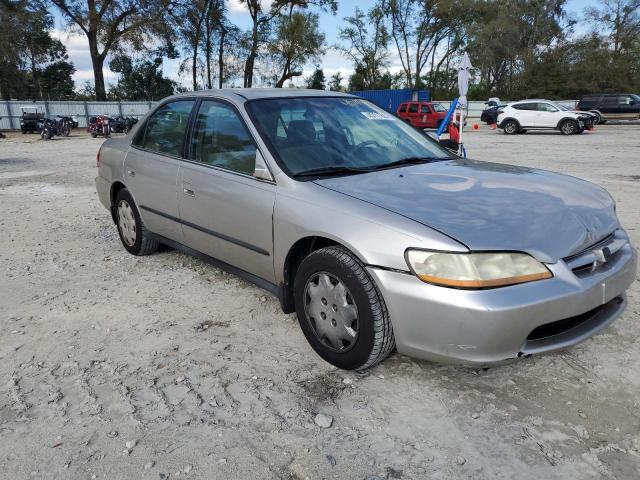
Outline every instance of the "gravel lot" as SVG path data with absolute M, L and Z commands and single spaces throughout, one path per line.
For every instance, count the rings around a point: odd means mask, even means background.
M 43 141 L 34 135 L 11 134 L 0 142 L 0 330 L 0 477 L 10 479 L 44 478 L 53 479 L 250 479 L 494 479 L 639 479 L 640 475 L 640 283 L 636 280 L 629 293 L 629 308 L 623 317 L 601 334 L 569 351 L 527 359 L 518 363 L 485 371 L 438 365 L 395 355 L 363 376 L 334 369 L 318 358 L 307 344 L 293 315 L 282 315 L 277 300 L 252 285 L 190 257 L 167 249 L 149 257 L 136 258 L 126 253 L 94 190 L 95 156 L 101 141 L 75 131 L 72 137 Z M 510 136 L 484 128 L 467 136 L 470 157 L 554 170 L 585 178 L 608 188 L 617 201 L 619 216 L 636 244 L 640 246 L 640 125 L 601 125 L 595 132 L 567 138 L 552 132 Z M 332 425 L 325 429 L 314 422 L 318 413 L 332 417 Z

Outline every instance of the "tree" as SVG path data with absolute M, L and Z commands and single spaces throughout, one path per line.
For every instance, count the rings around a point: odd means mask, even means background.
M 0 0 L 0 94 L 5 98 L 28 98 L 32 99 L 57 98 L 60 94 L 66 99 L 73 90 L 73 82 L 71 76 L 76 70 L 68 60 L 65 46 L 58 40 L 51 36 L 50 31 L 53 26 L 53 18 L 41 3 L 21 0 Z M 51 83 L 54 77 L 57 83 Z
M 452 54 L 462 46 L 465 36 L 463 25 L 465 19 L 473 9 L 470 1 L 465 0 L 443 1 L 408 0 L 379 0 L 379 7 L 390 21 L 390 36 L 393 40 L 405 75 L 407 87 L 412 88 L 418 88 L 422 87 L 424 71 L 429 64 L 431 73 L 429 77 L 433 82 L 438 76 L 433 74 L 434 69 L 439 70 Z M 440 49 L 446 42 L 446 48 Z
M 604 32 L 608 37 L 610 47 L 615 55 L 623 54 L 633 49 L 640 37 L 640 0 L 602 0 L 597 7 L 589 7 L 584 10 L 587 17 L 593 24 L 596 30 Z
M 106 92 L 103 71 L 104 62 L 109 54 L 126 44 L 131 45 L 141 51 L 151 37 L 169 40 L 171 33 L 168 28 L 170 16 L 177 0 L 50 0 L 58 8 L 70 24 L 81 30 L 88 40 L 94 75 L 96 96 L 97 100 L 106 100 Z
M 109 63 L 110 70 L 120 74 L 118 82 L 110 91 L 110 97 L 120 100 L 145 100 L 150 101 L 157 100 L 176 93 L 177 86 L 175 82 L 162 76 L 162 58 L 156 58 L 152 60 L 145 60 L 134 63 L 131 58 L 123 54 L 118 54 Z
M 558 46 L 570 34 L 573 24 L 567 18 L 564 8 L 566 0 L 539 0 L 533 1 L 506 0 L 499 2 L 481 2 L 477 4 L 476 19 L 468 25 L 469 37 L 467 49 L 470 55 L 472 63 L 479 73 L 479 83 L 482 87 L 483 95 L 493 95 L 513 97 L 526 90 L 521 83 L 522 73 L 533 67 L 545 53 Z
M 318 21 L 318 15 L 314 13 L 305 13 L 293 11 L 295 7 L 291 6 L 288 15 L 278 17 L 275 29 L 275 36 L 268 46 L 268 51 L 278 71 L 277 79 L 274 86 L 281 89 L 286 81 L 302 75 L 302 69 L 309 61 L 318 60 L 320 55 L 324 53 L 323 48 L 325 37 L 319 30 Z
M 251 30 L 248 38 L 247 55 L 245 63 L 243 85 L 247 88 L 252 87 L 255 67 L 261 45 L 268 40 L 272 21 L 281 15 L 282 12 L 289 8 L 297 7 L 301 9 L 306 9 L 312 5 L 328 9 L 334 13 L 337 11 L 337 0 L 274 0 L 271 4 L 270 10 L 266 11 L 263 9 L 262 0 L 239 0 L 241 3 L 246 5 L 249 12 L 252 24 Z
M 388 65 L 388 57 L 387 46 L 389 42 L 389 36 L 385 25 L 383 11 L 377 7 L 372 8 L 367 14 L 357 6 L 354 15 L 344 19 L 347 24 L 345 28 L 339 29 L 339 39 L 347 43 L 337 47 L 354 63 L 355 72 L 350 81 L 350 89 L 357 85 L 355 90 L 381 88 L 383 78 Z
M 325 76 L 323 70 L 319 68 L 316 68 L 312 75 L 306 79 L 306 88 L 309 89 L 326 90 L 325 81 Z
M 330 80 L 329 83 L 329 90 L 332 91 L 339 91 L 337 92 L 343 91 L 342 83 L 343 79 L 342 75 L 340 71 L 338 71 L 332 75 Z

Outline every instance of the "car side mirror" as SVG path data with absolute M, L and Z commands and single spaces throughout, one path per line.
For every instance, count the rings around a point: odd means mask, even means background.
M 263 180 L 272 181 L 274 180 L 272 176 L 260 151 L 256 149 L 255 164 L 254 172 L 253 177 Z

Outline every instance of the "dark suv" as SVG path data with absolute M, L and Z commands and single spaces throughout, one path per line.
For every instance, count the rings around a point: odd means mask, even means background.
M 594 94 L 586 95 L 581 98 L 576 106 L 577 110 L 588 111 L 594 113 L 597 117 L 594 123 L 604 123 L 608 120 L 636 120 L 640 119 L 640 96 L 633 94 L 621 94 Z

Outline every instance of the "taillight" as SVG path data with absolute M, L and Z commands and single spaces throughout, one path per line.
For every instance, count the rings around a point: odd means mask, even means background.
M 96 167 L 100 168 L 100 154 L 101 148 L 100 148 L 97 153 L 96 158 Z

